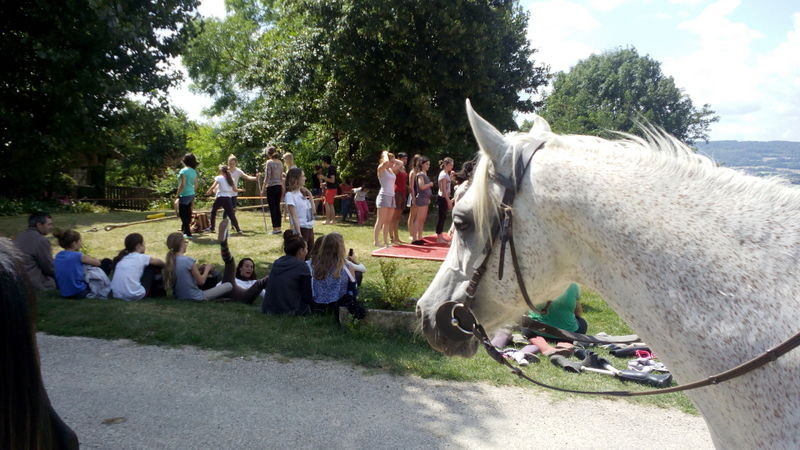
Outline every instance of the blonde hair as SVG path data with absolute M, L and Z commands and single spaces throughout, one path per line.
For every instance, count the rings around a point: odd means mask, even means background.
M 335 231 L 324 236 L 318 250 L 312 256 L 312 270 L 314 278 L 318 280 L 324 280 L 329 274 L 336 278 L 340 278 L 345 262 L 345 248 L 343 236 Z
M 445 157 L 445 158 L 439 161 L 439 165 L 440 169 L 444 169 L 445 166 L 449 164 L 453 165 L 454 164 L 454 160 L 450 157 Z
M 166 288 L 173 288 L 176 280 L 175 271 L 177 254 L 181 251 L 182 246 L 184 242 L 184 238 L 182 232 L 174 232 L 169 234 L 166 240 L 166 245 L 168 249 L 166 256 L 166 263 L 163 272 L 163 281 Z
M 386 150 L 385 150 L 381 153 L 381 157 L 378 164 L 382 164 L 387 161 L 391 158 L 395 158 L 394 154 Z
M 283 154 L 283 159 L 286 164 L 288 170 L 290 164 L 294 166 L 294 157 L 292 153 L 291 152 L 287 152 Z

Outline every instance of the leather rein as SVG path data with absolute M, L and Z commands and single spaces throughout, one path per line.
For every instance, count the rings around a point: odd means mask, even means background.
M 512 205 L 519 187 L 516 183 L 527 171 L 534 155 L 544 146 L 545 141 L 539 141 L 538 145 L 527 146 L 520 157 L 516 159 L 511 178 L 498 173 L 493 175 L 494 180 L 506 189 L 499 210 L 500 223 L 494 223 L 489 241 L 470 278 L 463 303 L 452 301 L 445 302 L 436 311 L 436 322 L 445 336 L 453 340 L 462 341 L 476 337 L 492 359 L 510 369 L 513 374 L 541 387 L 561 392 L 581 394 L 626 397 L 667 394 L 718 384 L 740 376 L 777 359 L 800 345 L 800 332 L 765 352 L 733 368 L 694 382 L 683 385 L 646 391 L 585 391 L 562 388 L 537 381 L 525 375 L 521 369 L 510 364 L 499 350 L 492 345 L 489 337 L 482 325 L 478 321 L 471 308 L 474 302 L 478 286 L 486 270 L 494 239 L 499 235 L 500 243 L 498 278 L 502 281 L 505 262 L 505 252 L 507 243 L 510 250 L 512 264 L 522 297 L 530 309 L 536 310 L 527 291 L 514 244 L 512 223 L 513 215 Z M 620 336 L 589 336 L 560 329 L 535 320 L 529 320 L 531 329 L 568 340 L 598 344 L 635 342 L 640 339 L 636 335 Z

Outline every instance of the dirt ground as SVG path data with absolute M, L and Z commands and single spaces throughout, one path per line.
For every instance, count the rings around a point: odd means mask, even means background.
M 634 405 L 619 400 L 587 399 L 554 400 L 550 394 L 516 387 L 495 387 L 487 384 L 452 382 L 366 372 L 360 368 L 337 362 L 279 358 L 230 358 L 220 353 L 189 348 L 175 349 L 137 345 L 130 342 L 38 335 L 43 375 L 53 405 L 65 421 L 77 432 L 83 448 L 146 449 L 233 448 L 457 448 L 617 449 L 644 448 L 701 450 L 713 447 L 703 418 L 675 411 Z

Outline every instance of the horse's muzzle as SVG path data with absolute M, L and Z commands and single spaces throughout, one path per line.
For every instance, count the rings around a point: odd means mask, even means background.
M 439 305 L 432 321 L 430 315 L 424 312 L 417 305 L 417 315 L 421 318 L 423 332 L 429 344 L 435 349 L 449 356 L 456 356 L 471 357 L 476 353 L 478 345 L 472 330 L 476 322 L 475 318 L 471 311 L 462 304 L 453 301 L 449 301 Z

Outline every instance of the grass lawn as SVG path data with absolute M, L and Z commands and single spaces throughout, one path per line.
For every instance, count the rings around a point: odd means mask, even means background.
M 114 300 L 92 300 L 68 301 L 49 293 L 39 296 L 38 323 L 40 330 L 55 335 L 93 337 L 107 339 L 129 339 L 144 344 L 175 346 L 191 345 L 201 348 L 226 351 L 233 355 L 269 355 L 286 358 L 298 357 L 342 360 L 373 370 L 461 381 L 483 381 L 501 385 L 517 385 L 540 389 L 523 383 L 480 351 L 476 357 L 469 359 L 445 357 L 431 349 L 422 337 L 391 333 L 362 326 L 337 327 L 329 317 L 274 317 L 261 314 L 260 308 L 241 304 L 192 303 L 166 299 L 156 299 L 130 303 Z M 142 220 L 147 213 L 133 212 L 112 212 L 98 214 L 58 214 L 53 217 L 57 227 L 73 227 L 80 231 L 89 254 L 98 258 L 112 257 L 122 248 L 124 237 L 132 231 L 144 235 L 147 253 L 163 258 L 166 252 L 165 236 L 179 227 L 177 219 L 103 231 L 104 225 Z M 282 255 L 281 237 L 265 233 L 261 213 L 239 212 L 238 217 L 245 236 L 232 236 L 228 242 L 235 257 L 249 256 L 255 260 L 258 275 L 268 273 L 271 262 Z M 362 292 L 367 297 L 380 294 L 381 275 L 379 259 L 369 256 L 372 249 L 372 227 L 349 224 L 316 225 L 317 234 L 336 230 L 344 235 L 346 245 L 352 248 L 368 268 Z M 566 374 L 543 359 L 542 363 L 530 365 L 526 372 L 533 378 L 546 383 L 568 388 L 588 390 L 632 390 L 649 389 L 597 374 Z M 631 331 L 600 297 L 586 290 L 581 297 L 590 333 L 627 334 Z M 420 296 L 439 268 L 439 262 L 398 259 L 398 276 L 411 277 L 417 281 L 413 296 Z M 198 235 L 189 246 L 187 253 L 202 262 L 222 264 L 214 235 Z M 685 395 L 680 393 L 624 400 L 638 403 L 674 408 L 691 413 L 698 413 Z M 12 237 L 26 226 L 26 216 L 0 217 L 0 235 Z M 625 367 L 626 360 L 607 355 L 617 368 Z M 426 228 L 432 233 L 435 217 L 433 213 Z M 570 394 L 553 393 L 554 398 L 571 398 Z M 401 238 L 408 238 L 402 226 Z M 101 231 L 86 232 L 95 226 Z M 57 245 L 51 235 L 55 251 Z

